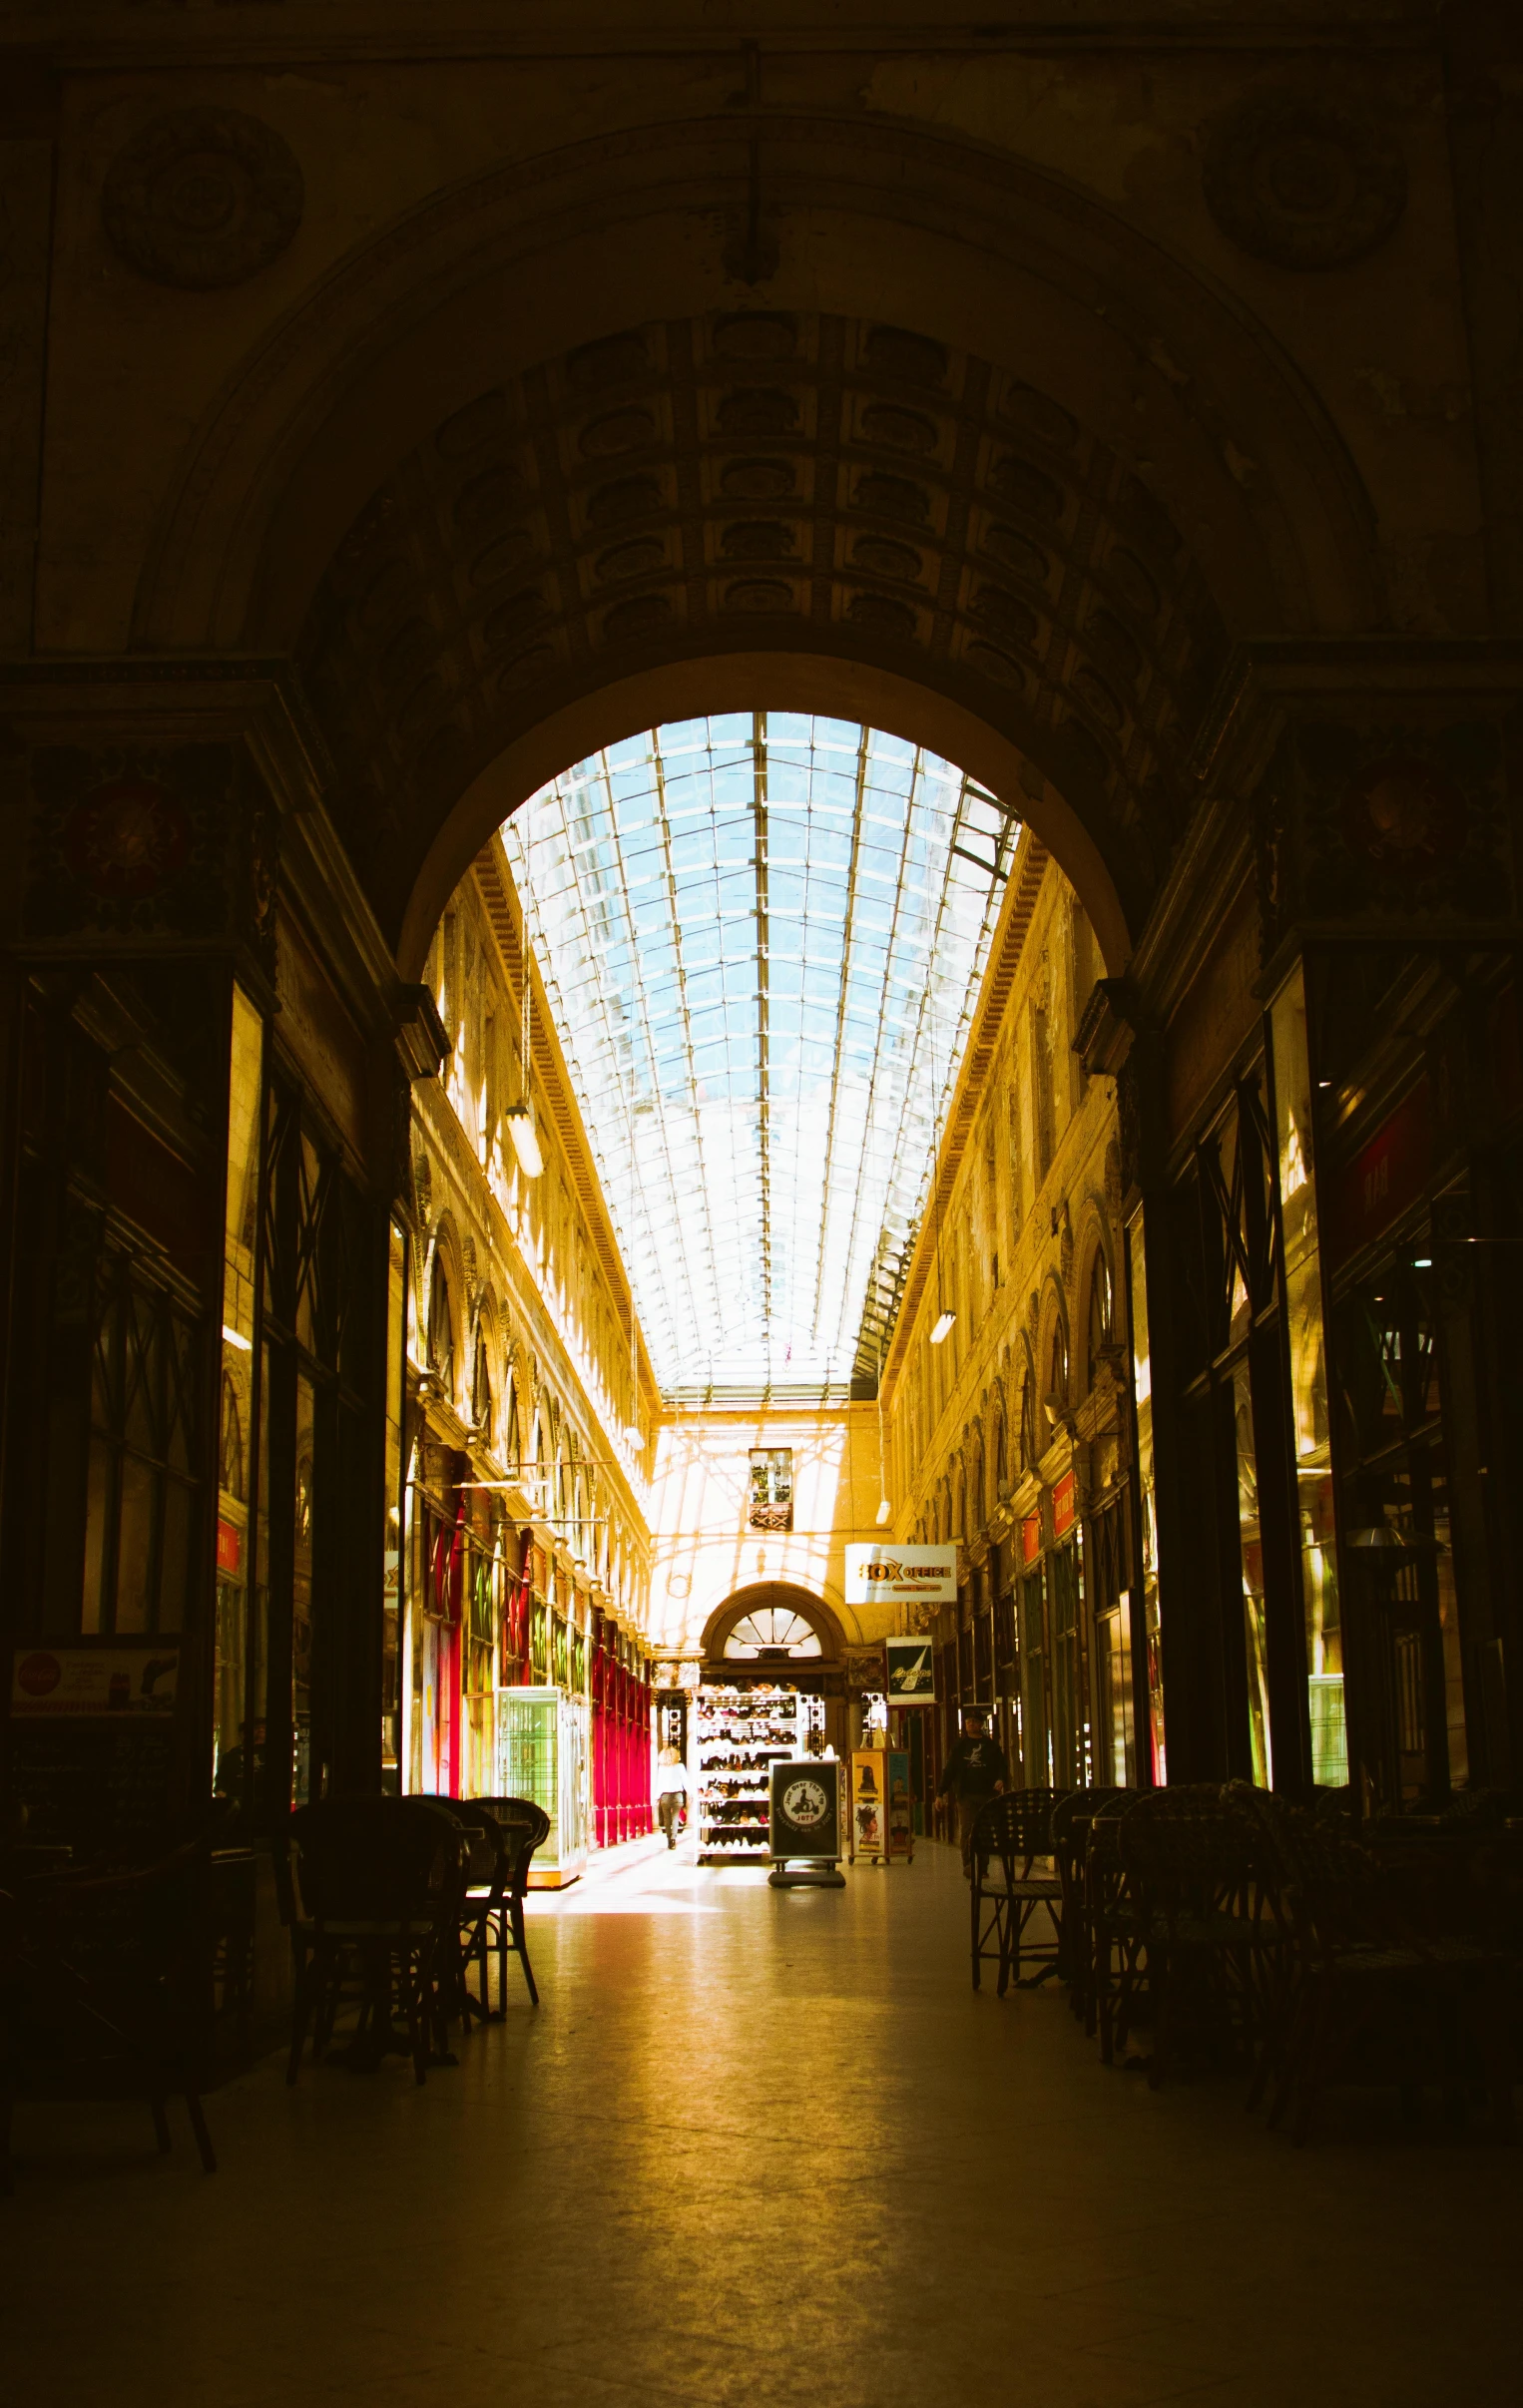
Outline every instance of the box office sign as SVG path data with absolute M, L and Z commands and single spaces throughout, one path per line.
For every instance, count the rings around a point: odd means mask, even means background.
M 898 1637 L 885 1641 L 887 1664 L 887 1692 L 890 1705 L 933 1704 L 935 1690 L 932 1648 L 929 1639 Z
M 769 1853 L 774 1862 L 808 1859 L 836 1863 L 842 1854 L 839 1780 L 841 1767 L 834 1758 L 807 1758 L 772 1762 L 769 1774 Z
M 21 1647 L 13 1658 L 10 1709 L 13 1720 L 173 1717 L 176 1705 L 180 1653 L 177 1641 L 158 1644 L 69 1648 Z
M 900 1545 L 877 1542 L 848 1545 L 845 1549 L 845 1601 L 850 1606 L 900 1604 L 913 1600 L 939 1606 L 957 1602 L 957 1551 L 955 1545 Z

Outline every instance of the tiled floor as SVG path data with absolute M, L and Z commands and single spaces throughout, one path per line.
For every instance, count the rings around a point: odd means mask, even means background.
M 1183 2400 L 1220 2408 L 1510 2403 L 1523 2397 L 1517 2321 L 1521 2163 L 1487 2144 L 1336 2115 L 1305 2153 L 1265 2132 L 1230 2085 L 1183 2083 L 1155 2096 L 1137 2075 L 1103 2071 L 1054 1994 L 971 1995 L 964 1951 L 965 1892 L 953 1855 L 931 1847 L 910 1867 L 860 1870 L 843 1893 L 772 1893 L 755 1872 L 706 1873 L 666 1855 L 531 1910 L 543 2009 L 514 1994 L 510 2015 L 417 2093 L 400 2065 L 374 2077 L 307 2069 L 289 2093 L 275 2061 L 210 2102 L 223 2170 L 203 2178 L 175 2108 L 176 2154 L 161 2161 L 136 2110 L 20 2112 L 18 2197 L 0 2208 L 0 2357 L 8 2399 L 113 2408 L 395 2402 L 430 2408 L 1126 2408 Z

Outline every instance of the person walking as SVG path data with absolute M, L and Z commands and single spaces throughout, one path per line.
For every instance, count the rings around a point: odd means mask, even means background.
M 962 1730 L 949 1755 L 939 1783 L 939 1793 L 948 1795 L 954 1803 L 964 1871 L 969 1872 L 972 1828 L 979 1812 L 990 1799 L 1004 1790 L 1009 1780 L 1009 1768 L 1003 1751 L 989 1729 L 987 1716 L 981 1708 L 968 1708 L 963 1715 Z
M 688 1784 L 686 1769 L 675 1745 L 661 1749 L 657 1770 L 657 1809 L 661 1827 L 666 1837 L 669 1850 L 675 1848 L 677 1822 L 687 1800 Z

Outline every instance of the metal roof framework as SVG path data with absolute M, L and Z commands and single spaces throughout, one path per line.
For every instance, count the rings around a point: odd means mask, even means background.
M 582 761 L 525 803 L 501 831 L 662 1391 L 677 1405 L 825 1404 L 874 1395 L 1021 826 L 1014 811 L 948 762 L 884 731 L 822 718 L 760 712 L 699 719 L 654 729 Z

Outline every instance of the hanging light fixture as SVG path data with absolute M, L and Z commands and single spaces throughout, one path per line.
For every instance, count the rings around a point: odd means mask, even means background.
M 532 958 L 529 945 L 527 896 L 520 894 L 520 976 L 521 1000 L 520 1059 L 520 1099 L 508 1107 L 504 1117 L 520 1171 L 527 1180 L 539 1179 L 545 1166 L 535 1127 L 530 1101 L 531 1083 L 531 984 Z
M 955 1325 L 956 1315 L 954 1311 L 943 1308 L 930 1334 L 929 1342 L 933 1345 L 939 1345 L 943 1343 Z
M 529 1105 L 521 1100 L 508 1107 L 504 1117 L 520 1170 L 527 1179 L 537 1179 L 543 1172 L 543 1158 Z

